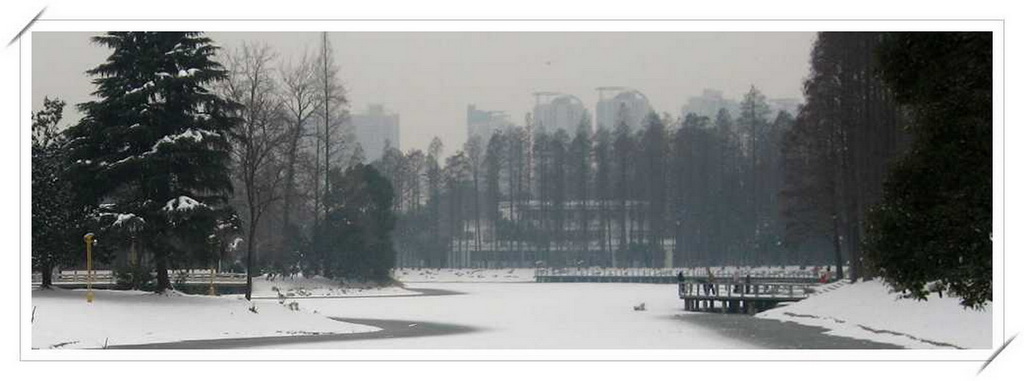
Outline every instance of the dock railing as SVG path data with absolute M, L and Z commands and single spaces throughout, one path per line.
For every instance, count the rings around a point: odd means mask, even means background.
M 788 283 L 766 283 L 724 282 L 681 282 L 679 286 L 679 297 L 684 298 L 717 299 L 778 299 L 793 300 L 805 298 L 814 292 L 813 284 Z
M 661 283 L 677 283 L 680 272 L 686 281 L 702 281 L 731 279 L 735 282 L 745 280 L 748 276 L 754 283 L 794 283 L 799 284 L 816 283 L 821 275 L 809 269 L 783 268 L 742 268 L 712 269 L 709 276 L 707 268 L 599 268 L 595 267 L 585 268 L 540 268 L 535 271 L 535 277 L 538 282 L 561 282 L 614 281 L 618 279 L 641 279 L 648 282 Z

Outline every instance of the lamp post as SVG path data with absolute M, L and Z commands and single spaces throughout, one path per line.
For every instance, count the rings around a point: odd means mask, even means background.
M 93 273 L 92 258 L 92 247 L 95 240 L 95 235 L 92 233 L 88 233 L 83 237 L 86 245 L 87 257 L 87 275 L 86 279 L 87 285 L 87 290 L 86 297 L 87 303 L 92 303 L 94 299 L 94 294 L 92 290 Z

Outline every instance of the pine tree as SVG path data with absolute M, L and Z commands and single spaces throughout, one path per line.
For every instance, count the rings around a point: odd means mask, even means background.
M 393 247 L 391 236 L 395 221 L 392 205 L 394 197 L 390 182 L 371 165 L 355 164 L 343 172 L 336 168 L 332 170 L 331 187 L 325 195 L 325 201 L 328 212 L 316 231 L 315 238 L 318 266 L 324 276 L 340 280 L 363 280 L 384 283 L 390 280 L 390 271 L 395 262 L 395 251 Z
M 52 274 L 55 267 L 69 261 L 84 250 L 81 241 L 84 210 L 75 200 L 74 188 L 67 186 L 67 157 L 65 148 L 67 143 L 66 137 L 58 132 L 65 102 L 61 100 L 44 98 L 44 109 L 33 113 L 32 118 L 32 234 L 32 269 L 41 273 L 41 287 L 48 288 L 52 285 Z
M 96 215 L 101 231 L 116 230 L 120 221 L 136 217 L 143 223 L 137 234 L 138 246 L 152 255 L 157 271 L 157 290 L 162 291 L 171 287 L 167 272 L 170 265 L 182 265 L 207 252 L 209 235 L 215 233 L 218 219 L 232 213 L 225 202 L 232 191 L 228 170 L 230 148 L 226 134 L 237 121 L 226 112 L 238 107 L 209 91 L 212 84 L 225 78 L 226 73 L 213 58 L 217 50 L 211 40 L 193 32 L 114 32 L 92 38 L 94 42 L 114 50 L 105 62 L 89 71 L 97 88 L 93 94 L 100 99 L 78 105 L 84 114 L 82 121 L 70 129 L 70 149 L 77 186 L 84 191 L 83 198 L 101 209 Z
M 760 189 L 764 186 L 758 182 L 758 171 L 761 151 L 758 146 L 761 142 L 763 131 L 767 124 L 767 116 L 770 112 L 764 96 L 756 87 L 752 86 L 740 104 L 740 115 L 737 122 L 739 126 L 746 135 L 746 145 L 745 150 L 749 157 L 750 164 L 747 166 L 749 182 L 749 199 L 748 204 L 752 228 L 748 239 L 751 244 L 750 253 L 746 261 L 749 265 L 755 261 L 762 261 L 761 255 L 764 248 L 759 245 L 763 228 L 761 220 L 764 216 L 760 213 L 761 206 Z

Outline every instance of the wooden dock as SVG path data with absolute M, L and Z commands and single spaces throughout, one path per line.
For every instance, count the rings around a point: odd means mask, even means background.
M 780 303 L 800 301 L 813 293 L 813 283 L 787 283 L 739 282 L 713 282 L 687 281 L 679 284 L 679 296 L 684 302 L 684 310 L 729 313 L 742 313 L 753 314 L 774 307 Z

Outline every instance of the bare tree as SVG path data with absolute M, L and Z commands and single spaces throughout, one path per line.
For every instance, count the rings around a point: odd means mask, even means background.
M 284 160 L 285 180 L 283 192 L 282 225 L 287 229 L 292 229 L 292 217 L 296 204 L 297 189 L 296 180 L 301 141 L 308 135 L 306 131 L 315 116 L 316 111 L 321 107 L 321 98 L 317 93 L 317 73 L 315 65 L 308 53 L 304 53 L 296 64 L 289 63 L 284 65 L 280 68 L 282 87 L 283 106 L 286 113 L 287 127 L 285 133 Z
M 276 153 L 288 136 L 284 121 L 283 105 L 277 93 L 277 84 L 271 66 L 276 56 L 267 45 L 246 43 L 227 57 L 228 79 L 222 83 L 225 97 L 241 105 L 239 113 L 240 122 L 231 132 L 233 158 L 236 176 L 240 179 L 244 198 L 244 206 L 248 220 L 246 240 L 247 284 L 246 299 L 251 299 L 254 248 L 256 241 L 255 233 L 263 215 L 279 197 L 278 188 L 283 179 L 284 167 L 277 162 Z
M 341 150 L 332 151 L 332 145 L 339 149 L 344 143 L 338 136 L 347 113 L 345 109 L 347 102 L 344 88 L 338 83 L 338 75 L 339 69 L 334 59 L 333 51 L 326 32 L 323 31 L 320 52 L 315 69 L 317 75 L 320 116 L 323 128 L 320 139 L 322 143 L 323 161 L 323 188 L 325 193 L 330 187 L 328 172 L 329 173 L 332 160 L 340 154 Z M 319 200 L 325 213 L 327 208 L 322 204 L 324 200 Z

